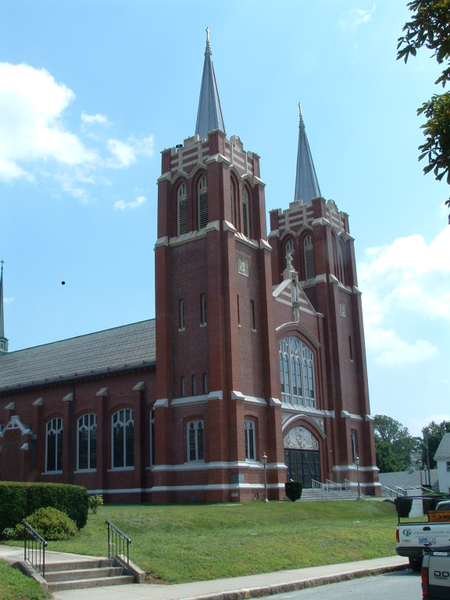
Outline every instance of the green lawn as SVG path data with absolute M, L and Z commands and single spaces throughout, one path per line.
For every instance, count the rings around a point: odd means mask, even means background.
M 48 549 L 85 554 L 99 555 L 107 553 L 106 519 L 111 521 L 131 538 L 131 559 L 149 574 L 149 580 L 174 583 L 229 577 L 381 557 L 395 554 L 395 531 L 397 519 L 393 504 L 376 501 L 338 501 L 339 502 L 291 503 L 283 502 L 234 504 L 157 506 L 153 505 L 103 505 L 96 515 L 89 515 L 88 524 L 77 537 L 69 541 L 49 542 Z
M 12 568 L 7 561 L 0 560 L 0 600 L 43 600 L 50 597 L 50 595 L 42 591 L 40 585 L 33 579 L 23 574 L 17 569 Z

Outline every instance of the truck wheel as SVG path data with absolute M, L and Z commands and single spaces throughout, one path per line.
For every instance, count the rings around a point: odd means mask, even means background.
M 414 558 L 410 557 L 409 560 L 410 567 L 413 571 L 417 572 L 421 571 L 422 563 L 422 559 Z

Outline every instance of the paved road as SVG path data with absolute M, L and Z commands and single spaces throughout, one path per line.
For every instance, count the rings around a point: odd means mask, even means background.
M 320 600 L 324 599 L 341 600 L 385 600 L 389 599 L 398 600 L 422 600 L 420 573 L 414 573 L 409 570 L 383 575 L 374 576 L 331 584 L 319 587 L 270 596 L 270 600 Z

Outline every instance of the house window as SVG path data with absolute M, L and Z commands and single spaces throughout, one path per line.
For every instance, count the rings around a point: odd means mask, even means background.
M 55 418 L 47 422 L 46 427 L 46 472 L 62 472 L 62 455 L 63 433 L 63 418 Z
M 188 217 L 187 204 L 186 183 L 181 183 L 178 189 L 177 196 L 178 224 L 178 235 L 184 234 L 188 232 Z
M 97 418 L 96 414 L 86 414 L 78 419 L 78 470 L 83 470 L 96 469 L 97 445 L 96 435 L 97 431 Z
M 149 436 L 150 458 L 150 466 L 154 466 L 155 462 L 155 410 L 151 408 L 149 415 Z
M 249 419 L 245 419 L 244 425 L 245 433 L 245 456 L 246 460 L 255 460 L 256 449 L 255 436 L 255 424 L 254 420 Z
M 192 376 L 192 394 L 194 397 L 197 393 L 196 384 L 196 376 L 194 373 Z
M 206 181 L 206 177 L 202 176 L 198 183 L 198 228 L 202 229 L 206 227 L 208 223 L 208 198 Z
M 121 409 L 113 414 L 112 419 L 112 463 L 113 468 L 130 467 L 134 467 L 134 411 L 130 409 Z
M 203 393 L 205 394 L 209 393 L 209 380 L 208 375 L 209 374 L 205 373 L 203 375 Z
M 446 470 L 449 471 L 450 471 L 450 461 L 447 461 L 446 464 Z
M 256 331 L 256 323 L 255 308 L 255 304 L 253 300 L 251 300 L 251 307 L 250 305 L 251 311 L 251 327 L 252 331 Z
M 184 309 L 184 301 L 185 300 L 181 299 L 179 301 L 179 331 L 184 330 L 185 326 Z
M 207 311 L 206 294 L 201 294 L 200 297 L 200 321 L 201 325 L 206 325 L 207 323 Z
M 188 461 L 204 460 L 204 430 L 203 421 L 199 420 L 195 421 L 191 421 L 187 423 L 187 451 Z
M 294 243 L 292 239 L 289 239 L 286 244 L 285 247 L 285 251 L 286 267 L 290 264 L 294 265 L 294 259 L 295 255 L 294 248 Z
M 246 237 L 249 237 L 249 202 L 248 193 L 246 188 L 244 188 L 242 194 L 243 217 L 243 232 Z
M 308 346 L 295 337 L 289 337 L 281 341 L 279 345 L 279 360 L 282 402 L 297 405 L 316 407 L 314 356 Z
M 315 278 L 314 256 L 313 247 L 313 238 L 309 235 L 305 237 L 303 244 L 304 250 L 305 272 L 306 280 Z

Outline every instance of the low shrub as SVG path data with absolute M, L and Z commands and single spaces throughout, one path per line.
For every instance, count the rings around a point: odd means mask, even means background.
M 293 502 L 301 498 L 303 485 L 301 481 L 288 481 L 285 485 L 285 492 L 287 497 Z
M 77 531 L 76 523 L 63 512 L 57 509 L 50 507 L 41 508 L 25 519 L 27 523 L 41 535 L 46 541 L 51 540 L 64 540 L 69 539 L 74 536 Z M 15 529 L 15 539 L 23 539 L 24 535 L 24 528 L 23 524 L 18 524 Z
M 103 496 L 100 494 L 97 494 L 89 496 L 89 509 L 92 510 L 92 514 L 96 514 L 99 507 L 103 505 Z

